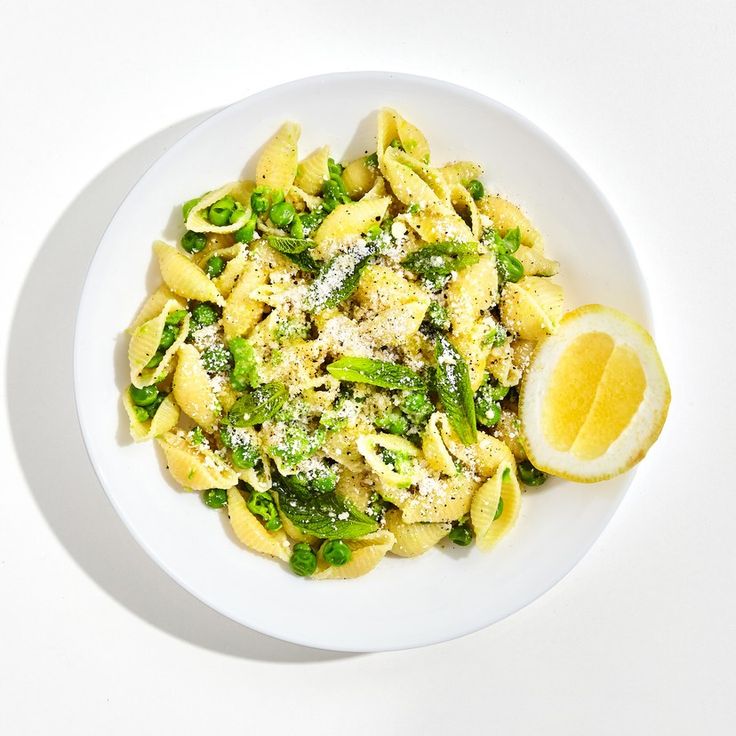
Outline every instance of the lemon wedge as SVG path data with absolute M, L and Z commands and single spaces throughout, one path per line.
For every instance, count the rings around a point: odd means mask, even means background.
M 610 478 L 628 470 L 643 458 L 660 433 L 667 415 L 671 395 L 667 376 L 652 338 L 640 325 L 618 310 L 600 305 L 587 305 L 571 311 L 563 317 L 555 334 L 544 338 L 537 344 L 520 391 L 519 414 L 526 451 L 533 465 L 547 473 L 579 482 L 594 482 Z

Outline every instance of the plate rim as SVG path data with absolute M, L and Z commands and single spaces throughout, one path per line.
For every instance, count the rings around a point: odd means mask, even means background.
M 82 362 L 81 350 L 83 313 L 88 306 L 90 279 L 101 252 L 101 246 L 124 204 L 143 179 L 170 157 L 177 155 L 179 149 L 190 135 L 212 124 L 213 120 L 246 101 L 253 103 L 274 94 L 309 83 L 328 83 L 335 80 L 376 81 L 395 79 L 411 84 L 417 84 L 470 97 L 486 106 L 495 107 L 542 140 L 568 164 L 593 192 L 604 209 L 629 255 L 634 268 L 638 295 L 640 299 L 644 326 L 654 336 L 653 312 L 649 291 L 634 248 L 621 220 L 605 195 L 588 173 L 558 142 L 526 116 L 494 98 L 462 85 L 428 76 L 389 71 L 340 71 L 303 77 L 266 88 L 215 110 L 190 128 L 148 165 L 121 199 L 98 241 L 85 273 L 77 304 L 73 342 L 73 379 L 75 412 L 81 432 L 86 455 L 108 500 L 132 537 L 154 563 L 183 589 L 214 611 L 252 630 L 275 639 L 318 650 L 353 653 L 407 650 L 455 640 L 490 627 L 521 611 L 548 593 L 578 566 L 605 532 L 630 488 L 636 473 L 636 467 L 622 477 L 624 484 L 611 505 L 597 534 L 543 589 L 523 598 L 524 602 L 513 610 L 490 621 L 448 634 L 430 636 L 402 645 L 356 647 L 314 642 L 295 634 L 278 632 L 226 611 L 191 586 L 158 557 L 136 530 L 108 487 L 105 472 L 91 452 L 91 431 L 80 409 L 81 381 L 79 367 Z

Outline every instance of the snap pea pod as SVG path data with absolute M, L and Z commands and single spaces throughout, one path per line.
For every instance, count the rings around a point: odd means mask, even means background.
M 435 342 L 435 356 L 437 361 L 436 378 L 436 388 L 450 422 L 463 444 L 474 444 L 477 439 L 477 432 L 474 396 L 470 383 L 468 367 L 466 363 L 447 337 L 443 335 L 438 335 Z

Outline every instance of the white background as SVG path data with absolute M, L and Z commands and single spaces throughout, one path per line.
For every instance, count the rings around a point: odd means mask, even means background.
M 507 734 L 733 734 L 736 721 L 736 478 L 730 466 L 736 446 L 733 370 L 736 185 L 736 4 L 728 0 L 579 2 L 331 2 L 70 2 L 4 3 L 0 52 L 0 318 L 5 377 L 1 391 L 19 396 L 0 423 L 0 734 L 179 734 L 228 732 L 426 734 L 491 732 Z M 530 117 L 571 153 L 608 196 L 635 244 L 651 292 L 657 340 L 674 389 L 669 421 L 612 523 L 584 561 L 557 587 L 527 609 L 483 632 L 450 643 L 402 653 L 355 656 L 310 650 L 268 639 L 224 619 L 178 588 L 137 547 L 115 516 L 90 469 L 79 438 L 71 388 L 71 341 L 77 300 L 88 261 L 117 204 L 152 160 L 208 112 L 274 84 L 319 72 L 380 68 L 433 76 L 475 88 Z

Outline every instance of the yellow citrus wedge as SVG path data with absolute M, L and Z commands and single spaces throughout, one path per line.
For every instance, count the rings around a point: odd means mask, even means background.
M 643 458 L 660 433 L 666 418 L 670 401 L 670 388 L 664 368 L 652 338 L 640 325 L 618 310 L 600 305 L 587 305 L 571 311 L 563 317 L 555 334 L 544 338 L 538 343 L 525 376 L 520 393 L 519 414 L 526 451 L 532 464 L 547 473 L 579 482 L 594 482 L 610 478 L 628 470 Z

